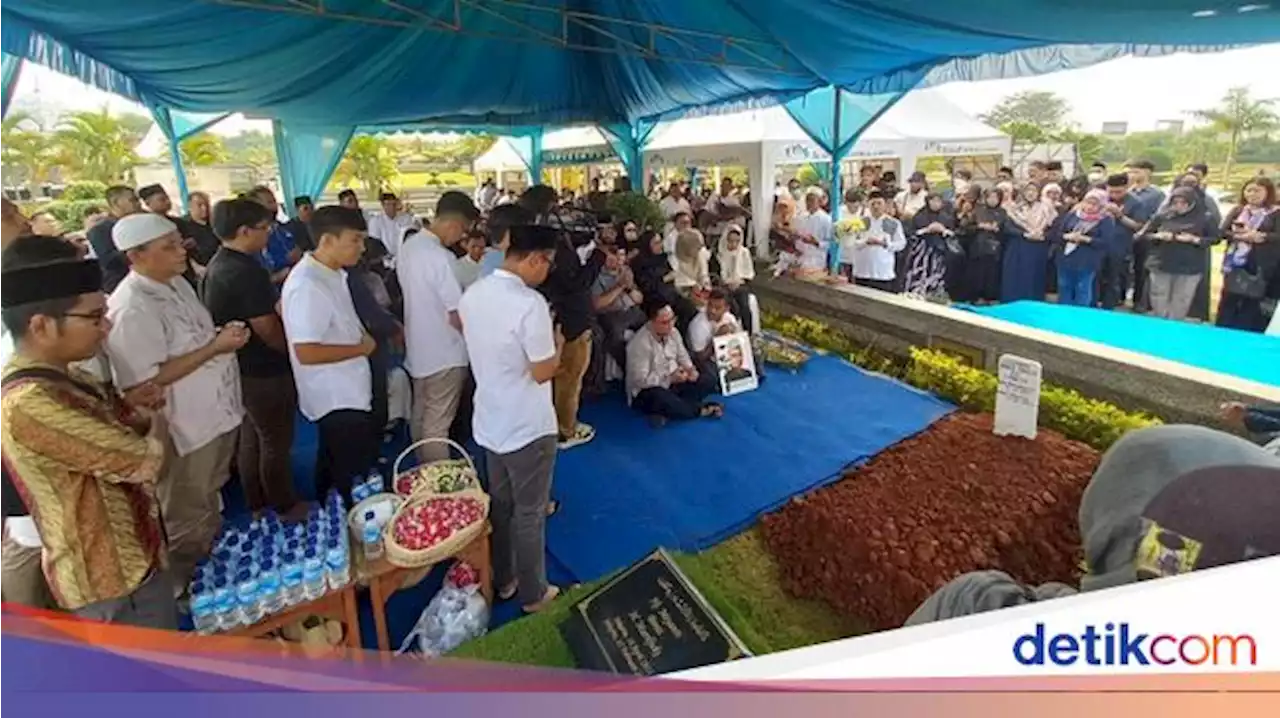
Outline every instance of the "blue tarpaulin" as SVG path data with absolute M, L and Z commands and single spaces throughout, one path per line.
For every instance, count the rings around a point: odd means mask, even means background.
M 1076 4 L 1047 0 L 993 0 L 979 4 L 934 0 L 912 2 L 829 0 L 746 2 L 730 0 L 488 0 L 484 2 L 333 0 L 205 2 L 133 0 L 125 13 L 100 0 L 10 0 L 1 7 L 3 51 L 48 65 L 145 104 L 199 112 L 237 111 L 323 126 L 401 123 L 561 125 L 573 122 L 616 123 L 667 116 L 694 107 L 772 93 L 784 99 L 821 86 L 838 85 L 864 92 L 900 92 L 912 88 L 937 67 L 962 59 L 1067 44 L 1112 43 L 1112 54 L 1155 46 L 1244 44 L 1280 40 L 1280 8 L 1273 4 L 1215 3 L 1211 0 L 1177 0 Z M 1019 55 L 1012 68 L 993 64 L 950 65 L 950 72 L 1041 72 L 1092 59 L 1060 52 Z

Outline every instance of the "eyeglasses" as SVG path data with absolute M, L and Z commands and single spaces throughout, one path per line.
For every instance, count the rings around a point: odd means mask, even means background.
M 91 321 L 96 325 L 100 325 L 106 317 L 106 310 L 101 310 L 96 312 L 82 313 L 68 312 L 63 315 L 65 317 L 79 318 Z

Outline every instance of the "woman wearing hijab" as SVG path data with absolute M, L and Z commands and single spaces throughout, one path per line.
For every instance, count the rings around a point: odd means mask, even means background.
M 980 304 L 991 303 L 999 300 L 1001 289 L 1001 256 L 1009 222 L 1007 213 L 1003 207 L 1004 199 L 1002 190 L 991 188 L 983 193 L 981 203 L 976 206 L 972 219 L 972 237 L 969 248 L 965 272 L 968 300 Z
M 1080 538 L 1084 551 L 1084 574 L 1077 587 L 1059 583 L 1026 586 L 1001 570 L 984 570 L 962 574 L 928 597 L 904 623 L 910 626 L 1191 572 L 1280 554 L 1280 523 L 1274 520 L 1280 509 L 1280 460 L 1263 448 L 1231 434 L 1197 426 L 1167 425 L 1130 432 L 1107 451 L 1084 492 L 1078 513 Z
M 677 293 L 674 283 L 676 274 L 672 266 L 672 261 L 663 250 L 664 239 L 657 231 L 649 230 L 642 234 L 639 241 L 641 248 L 639 253 L 630 261 L 636 286 L 646 299 L 657 298 L 674 308 L 681 326 L 687 327 L 688 323 L 697 314 L 697 309 L 690 300 Z
M 1046 278 L 1049 259 L 1049 232 L 1057 213 L 1050 202 L 1042 198 L 1042 190 L 1034 183 L 1026 183 L 1010 214 L 1011 223 L 1002 264 L 1001 301 L 1008 302 L 1023 300 L 1043 301 L 1046 293 Z
M 906 293 L 928 298 L 948 298 L 946 280 L 950 254 L 948 240 L 952 240 L 950 244 L 959 247 L 955 239 L 955 219 L 939 193 L 930 192 L 925 199 L 925 206 L 910 219 L 911 239 L 908 246 L 907 275 L 904 289 Z
M 948 267 L 947 282 L 947 290 L 950 297 L 966 302 L 972 300 L 966 277 L 967 257 L 977 231 L 975 215 L 980 196 L 975 198 L 966 193 L 957 198 L 955 207 L 956 237 L 961 253 L 953 258 L 952 264 Z
M 1209 248 L 1217 234 L 1216 229 L 1210 227 L 1206 212 L 1198 202 L 1198 194 L 1194 188 L 1183 186 L 1172 191 L 1168 205 L 1157 214 L 1143 230 L 1141 236 L 1152 243 L 1147 261 L 1149 294 L 1153 315 L 1173 319 L 1185 319 L 1188 315 L 1200 284 L 1207 279 L 1205 269 Z
M 1216 322 L 1219 326 L 1261 333 L 1266 330 L 1269 319 L 1263 303 L 1269 304 L 1274 314 L 1275 301 L 1280 295 L 1280 214 L 1276 208 L 1276 185 L 1267 177 L 1255 177 L 1244 185 L 1239 202 L 1223 222 L 1221 235 L 1228 243 L 1222 266 L 1224 278 Z
M 1055 253 L 1058 279 L 1058 304 L 1093 307 L 1096 281 L 1115 226 L 1114 219 L 1104 211 L 1108 196 L 1103 190 L 1088 190 L 1080 202 L 1067 216 L 1062 226 L 1062 234 L 1058 239 Z
M 748 285 L 755 277 L 754 260 L 749 249 L 744 245 L 742 227 L 730 222 L 722 235 L 718 249 L 719 279 L 730 296 L 734 315 L 743 322 L 744 327 L 752 327 L 752 315 L 750 304 Z
M 671 263 L 672 268 L 675 272 L 674 285 L 677 291 L 684 296 L 689 297 L 697 290 L 709 288 L 710 282 L 709 263 L 710 253 L 706 246 L 702 233 L 695 230 L 687 230 L 679 233 L 677 237 L 675 253 Z
M 1222 224 L 1221 214 L 1215 202 L 1211 201 L 1202 184 L 1200 175 L 1193 171 L 1189 171 L 1175 181 L 1174 187 L 1187 187 L 1193 189 L 1196 193 L 1198 207 L 1206 216 L 1210 230 L 1214 231 L 1213 242 L 1216 243 L 1218 229 Z M 1205 252 L 1203 256 L 1204 263 L 1203 272 L 1204 280 L 1198 286 L 1187 317 L 1208 322 L 1210 310 L 1210 288 L 1208 278 L 1213 270 L 1211 252 Z

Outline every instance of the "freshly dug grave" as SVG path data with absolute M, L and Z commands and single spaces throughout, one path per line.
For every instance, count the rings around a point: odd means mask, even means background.
M 1076 585 L 1081 557 L 1077 512 L 1083 491 L 1101 457 L 1095 449 L 1042 429 L 1036 440 L 993 436 L 991 415 L 959 414 L 944 418 L 920 434 L 885 451 L 838 482 L 794 501 L 761 521 L 767 545 L 780 564 L 785 590 L 800 598 L 821 598 L 837 610 L 880 630 L 899 627 L 925 598 L 955 576 L 978 569 L 999 569 L 1030 585 L 1054 580 Z

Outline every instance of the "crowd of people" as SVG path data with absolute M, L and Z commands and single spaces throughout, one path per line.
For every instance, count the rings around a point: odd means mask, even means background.
M 549 497 L 556 454 L 595 439 L 595 429 L 578 419 L 581 398 L 612 375 L 629 405 L 653 424 L 722 416 L 713 337 L 747 330 L 745 290 L 755 273 L 738 224 L 725 228 L 713 263 L 700 232 L 687 226 L 668 235 L 600 214 L 585 238 L 564 223 L 556 190 L 540 185 L 483 212 L 465 193 L 445 192 L 428 222 L 412 216 L 394 194 L 381 195 L 381 213 L 364 212 L 354 192 L 341 193 L 338 205 L 316 207 L 309 197 L 297 197 L 287 220 L 267 186 L 215 203 L 195 194 L 186 216 L 177 216 L 163 188 L 109 187 L 106 210 L 80 239 L 30 222 L 7 199 L 4 207 L 3 318 L 6 351 L 3 402 L 5 600 L 113 622 L 176 629 L 184 590 L 223 523 L 222 488 L 237 476 L 250 511 L 274 510 L 287 521 L 305 519 L 310 507 L 296 489 L 291 460 L 297 413 L 317 427 L 314 496 L 336 489 L 349 499 L 353 483 L 384 460 L 381 449 L 397 416 L 407 420 L 413 439 L 471 441 L 482 448 L 494 530 L 494 568 L 500 598 L 517 597 L 526 611 L 539 611 L 559 594 L 544 575 L 544 522 L 558 507 Z M 423 462 L 449 457 L 445 441 L 428 441 L 417 449 Z
M 981 187 L 967 170 L 955 171 L 949 191 L 932 192 L 923 173 L 915 171 L 901 189 L 892 173 L 864 167 L 858 185 L 844 193 L 841 218 L 860 218 L 856 229 L 831 222 L 829 201 L 819 187 L 801 192 L 797 181 L 776 197 L 770 242 L 781 258 L 777 270 L 816 277 L 836 272 L 860 285 L 939 300 L 984 304 L 1055 297 L 1063 304 L 1110 309 L 1130 307 L 1135 311 L 1171 319 L 1209 320 L 1213 246 L 1223 244 L 1222 286 L 1216 319 L 1217 325 L 1253 332 L 1265 332 L 1280 297 L 1280 225 L 1275 186 L 1266 175 L 1249 178 L 1226 218 L 1203 186 L 1209 168 L 1192 164 L 1168 192 L 1152 185 L 1152 163 L 1137 159 L 1115 174 L 1096 162 L 1087 176 L 1064 179 L 1061 162 L 1031 163 L 1027 180 L 1017 185 L 1009 168 L 1002 168 L 993 187 Z

